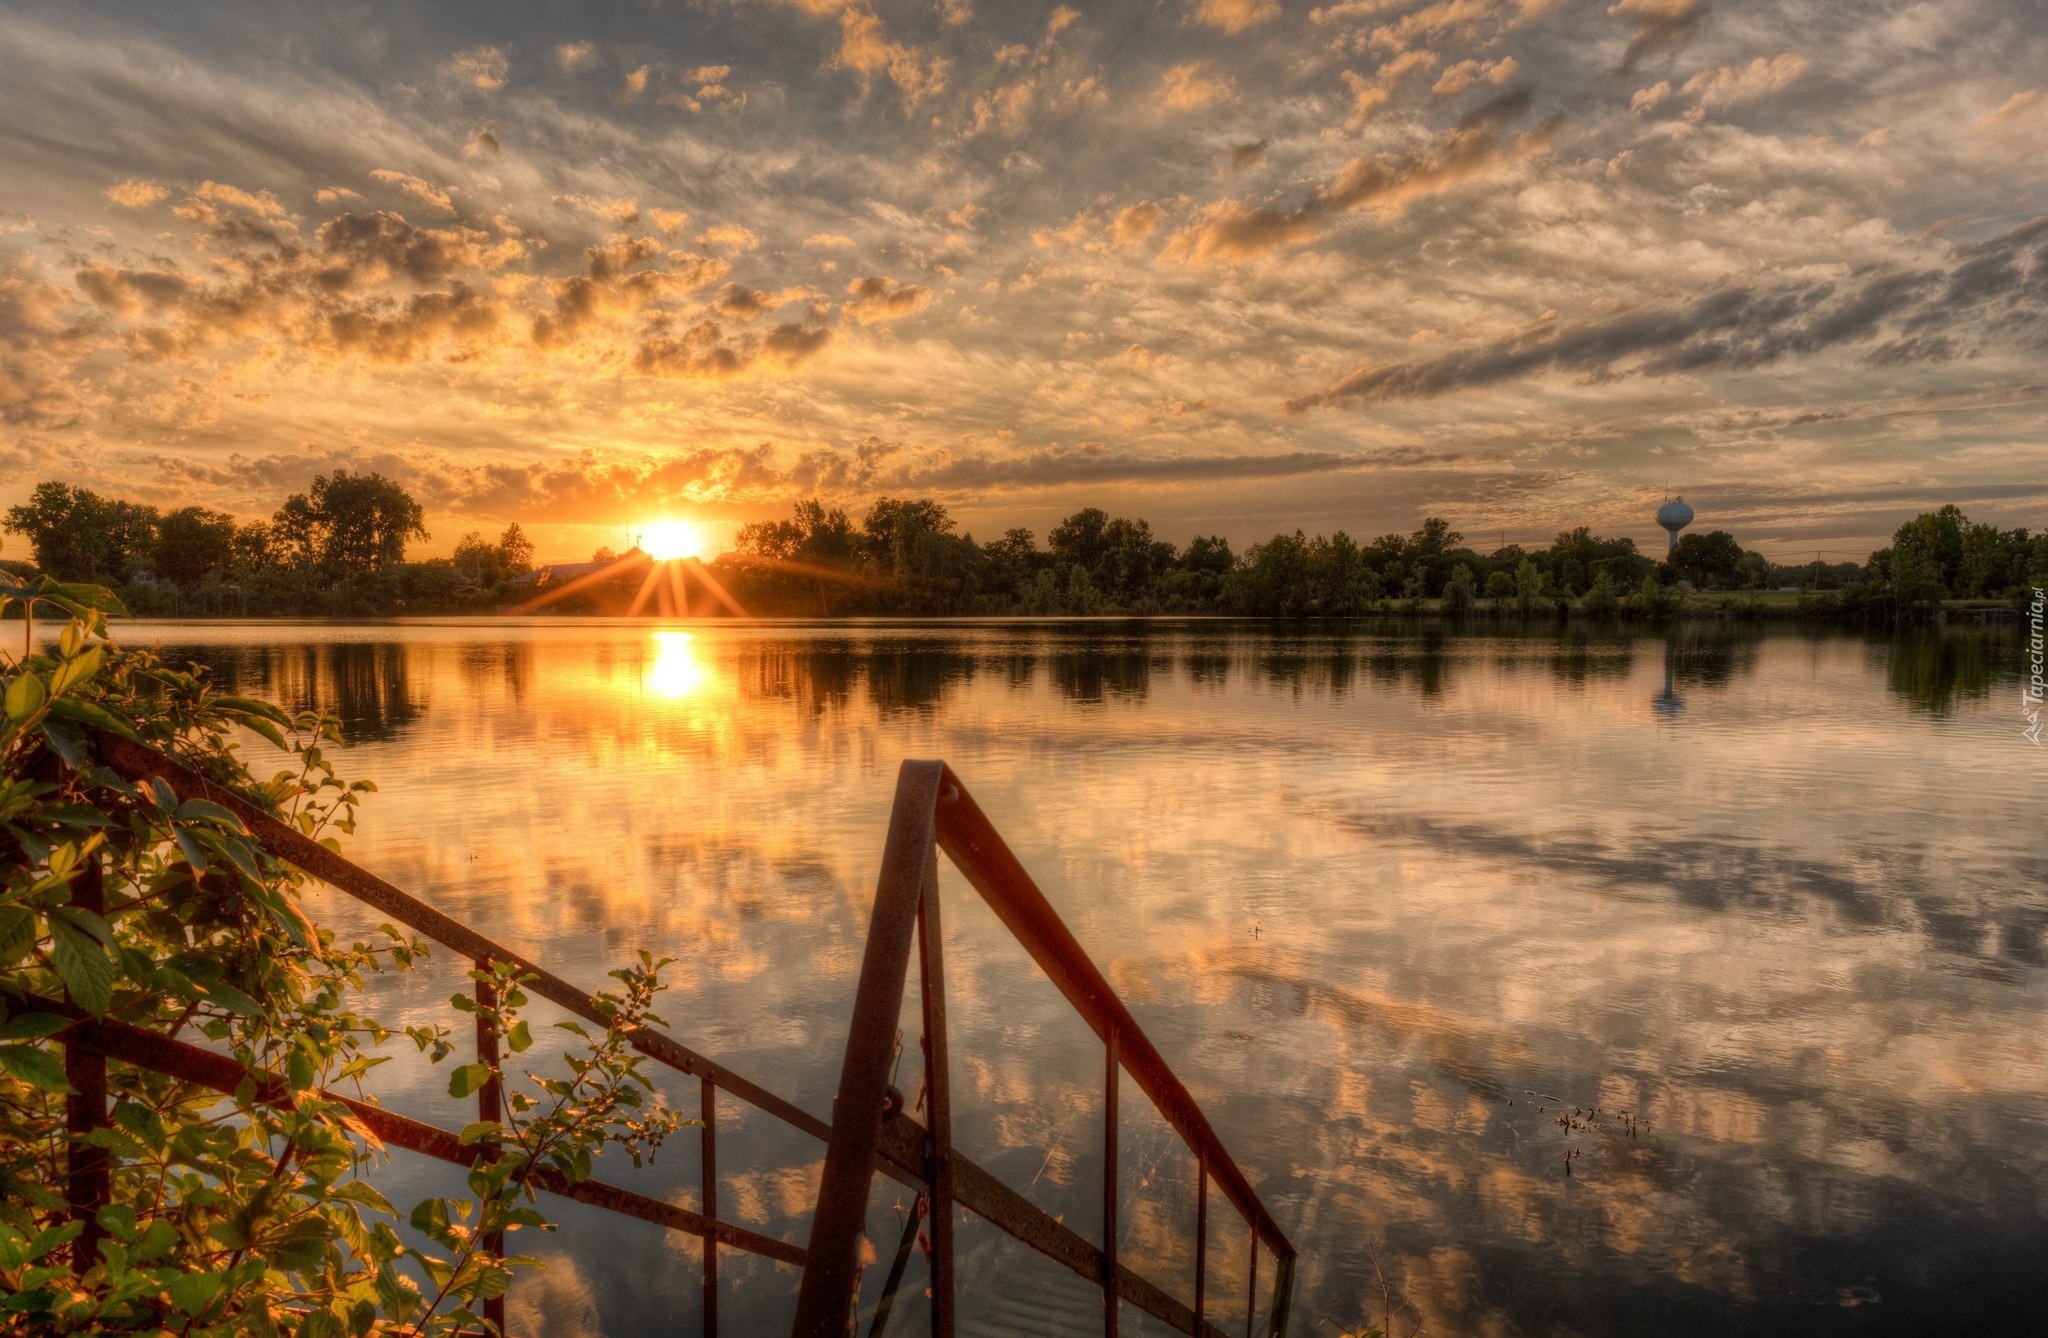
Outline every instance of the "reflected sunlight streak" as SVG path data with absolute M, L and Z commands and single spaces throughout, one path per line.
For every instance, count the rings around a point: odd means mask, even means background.
M 678 700 L 699 692 L 709 680 L 708 673 L 695 657 L 692 646 L 693 635 L 683 632 L 656 632 L 654 636 L 656 656 L 645 678 L 646 686 L 655 694 L 669 700 Z

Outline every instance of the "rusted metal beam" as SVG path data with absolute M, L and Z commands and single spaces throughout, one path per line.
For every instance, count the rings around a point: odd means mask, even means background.
M 1180 1333 L 1209 1338 L 1229 1338 L 1221 1329 L 1206 1320 L 1198 1329 L 1191 1309 L 1156 1284 L 1119 1262 L 1111 1273 L 1101 1249 L 1007 1185 L 971 1159 L 956 1151 L 951 1159 L 957 1203 L 1074 1274 L 1093 1281 L 1111 1275 L 1116 1292 L 1125 1300 Z M 882 1154 L 895 1160 L 912 1157 L 927 1144 L 927 1132 L 909 1118 L 897 1114 L 883 1121 L 879 1139 Z
M 920 914 L 917 921 L 924 1034 L 927 1127 L 929 1134 L 928 1186 L 933 1208 L 930 1216 L 932 1328 L 935 1338 L 953 1338 L 955 1327 L 954 1216 L 949 1060 L 936 844 L 927 845 Z
M 1201 1150 L 1197 1149 L 1198 1188 L 1193 1312 L 1197 1328 L 1202 1324 L 1205 1316 L 1206 1268 L 1208 1220 L 1208 1176 L 1206 1159 Z
M 1123 1066 L 1188 1145 L 1205 1153 L 1219 1188 L 1257 1234 L 1277 1255 L 1293 1255 L 1294 1247 L 1271 1216 L 1195 1102 L 956 775 L 947 768 L 944 783 L 958 788 L 959 798 L 940 807 L 937 822 L 937 842 L 1106 1045 L 1113 1030 L 1119 1037 Z
M 1103 1110 L 1104 1146 L 1102 1251 L 1103 1255 L 1101 1279 L 1104 1308 L 1104 1331 L 1107 1338 L 1118 1338 L 1118 1294 L 1113 1284 L 1117 1268 L 1119 1112 L 1119 1033 L 1113 1024 L 1108 1030 L 1105 1048 L 1106 1062 Z
M 905 761 L 901 766 L 843 1062 L 809 1248 L 810 1260 L 799 1292 L 794 1338 L 845 1338 L 851 1329 L 860 1277 L 860 1250 L 892 1055 L 923 884 L 933 842 L 933 814 L 944 763 Z
M 700 1081 L 700 1118 L 702 1123 L 700 1145 L 701 1206 L 704 1216 L 715 1220 L 717 1212 L 716 1111 L 716 1088 L 707 1078 Z M 702 1276 L 704 1300 L 703 1329 L 706 1338 L 716 1338 L 718 1331 L 718 1273 L 717 1240 L 706 1236 L 702 1246 Z
M 251 1081 L 255 1103 L 286 1109 L 296 1106 L 296 1096 L 277 1075 L 250 1074 L 233 1058 L 111 1019 L 91 1020 L 73 1005 L 30 993 L 21 997 L 33 1009 L 79 1019 L 92 1030 L 94 1043 L 109 1058 L 233 1096 L 245 1079 Z M 715 1239 L 722 1244 L 802 1268 L 808 1259 L 806 1249 L 596 1179 L 571 1182 L 544 1168 L 535 1173 L 532 1183 L 541 1190 L 688 1234 Z M 345 1107 L 369 1139 L 459 1165 L 470 1166 L 483 1154 L 479 1144 L 463 1145 L 457 1133 L 392 1112 L 378 1106 L 323 1089 L 314 1095 Z

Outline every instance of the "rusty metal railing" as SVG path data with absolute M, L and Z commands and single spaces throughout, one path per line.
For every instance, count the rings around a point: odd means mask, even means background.
M 796 1334 L 803 1338 L 841 1338 L 851 1330 L 860 1273 L 859 1249 L 871 1179 L 878 1172 L 915 1189 L 929 1202 L 932 1326 L 940 1338 L 954 1334 L 952 1204 L 964 1207 L 1103 1290 L 1105 1333 L 1115 1338 L 1119 1301 L 1128 1302 L 1185 1334 L 1226 1338 L 1206 1316 L 1208 1189 L 1212 1180 L 1247 1223 L 1251 1248 L 1245 1334 L 1253 1338 L 1261 1244 L 1277 1261 L 1267 1338 L 1285 1336 L 1296 1253 L 1183 1086 L 952 772 L 941 762 L 907 762 L 902 766 L 832 1125 L 661 1032 L 638 1028 L 630 1042 L 652 1060 L 701 1082 L 700 1213 L 605 1182 L 536 1177 L 538 1188 L 701 1239 L 705 1335 L 718 1333 L 718 1250 L 726 1246 L 803 1269 Z M 952 1147 L 936 868 L 942 849 L 1105 1044 L 1104 1243 L 1098 1248 Z M 529 979 L 524 987 L 586 1021 L 606 1022 L 589 994 L 319 844 L 160 752 L 93 729 L 99 760 L 128 780 L 162 779 L 180 799 L 204 798 L 231 810 L 267 851 L 477 965 L 511 964 Z M 1126 1071 L 1195 1154 L 1198 1178 L 1196 1268 L 1191 1305 L 1181 1301 L 1116 1259 L 1117 1098 Z M 76 1138 L 67 1187 L 74 1215 L 90 1224 L 110 1191 L 104 1155 L 83 1137 L 107 1123 L 105 1064 L 111 1059 L 231 1094 L 250 1076 L 226 1056 L 111 1019 L 94 1019 L 57 1000 L 35 1000 L 34 1007 L 75 1019 L 60 1035 L 73 1088 L 66 1120 Z M 716 1094 L 720 1089 L 826 1144 L 824 1178 L 807 1248 L 717 1219 Z M 887 1075 L 914 932 L 919 953 L 926 1057 L 926 1124 L 920 1125 L 889 1103 Z M 383 1143 L 463 1166 L 493 1154 L 488 1143 L 463 1144 L 456 1133 L 333 1092 L 320 1094 L 345 1105 Z M 499 1040 L 489 1019 L 491 985 L 476 983 L 478 1059 L 495 1060 Z M 289 1085 L 273 1076 L 255 1075 L 255 1100 L 280 1107 L 293 1101 Z M 500 1119 L 500 1095 L 492 1083 L 479 1092 L 479 1118 Z M 97 863 L 82 875 L 88 897 L 98 891 Z M 503 1331 L 501 1298 L 484 1315 Z M 92 1255 L 83 1235 L 75 1253 L 82 1268 Z
M 1185 1334 L 1223 1336 L 1206 1317 L 1208 1187 L 1212 1180 L 1249 1226 L 1251 1250 L 1246 1332 L 1257 1312 L 1257 1258 L 1262 1243 L 1277 1261 L 1268 1335 L 1281 1338 L 1286 1330 L 1296 1253 L 1195 1102 L 955 774 L 941 761 L 907 761 L 901 766 L 836 1102 L 795 1327 L 798 1338 L 844 1338 L 861 1279 L 860 1246 L 877 1152 L 899 1166 L 914 1149 L 930 1195 L 932 1328 L 942 1338 L 954 1333 L 952 1204 L 959 1203 L 1102 1289 L 1105 1335 L 1116 1338 L 1119 1301 L 1128 1301 Z M 953 1148 L 937 856 L 944 852 L 1105 1045 L 1102 1245 L 1098 1247 L 994 1180 Z M 1191 1304 L 1180 1301 L 1117 1260 L 1118 1088 L 1126 1071 L 1195 1155 L 1198 1181 L 1195 1277 Z M 922 1128 L 894 1111 L 887 1078 L 914 940 L 920 966 L 927 1122 Z

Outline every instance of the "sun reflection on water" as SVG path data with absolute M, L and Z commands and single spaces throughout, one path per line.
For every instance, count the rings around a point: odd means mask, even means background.
M 652 635 L 656 645 L 656 655 L 645 676 L 645 685 L 656 695 L 669 700 L 679 700 L 697 693 L 710 681 L 708 671 L 695 659 L 692 634 L 684 632 L 657 632 Z

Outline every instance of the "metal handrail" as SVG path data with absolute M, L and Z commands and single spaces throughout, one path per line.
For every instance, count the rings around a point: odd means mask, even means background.
M 933 1204 L 963 1206 L 1103 1290 L 1105 1332 L 1115 1338 L 1118 1300 L 1131 1303 L 1182 1333 L 1225 1338 L 1205 1314 L 1207 1191 L 1212 1178 L 1249 1226 L 1252 1261 L 1245 1334 L 1251 1338 L 1261 1244 L 1277 1259 L 1268 1338 L 1285 1338 L 1296 1252 L 1179 1080 L 951 770 L 943 762 L 908 762 L 902 767 L 831 1125 L 657 1029 L 637 1028 L 628 1039 L 639 1052 L 702 1083 L 701 1214 L 598 1181 L 541 1185 L 544 1189 L 703 1239 L 706 1334 L 717 1333 L 717 1247 L 722 1244 L 804 1269 L 795 1333 L 806 1338 L 841 1338 L 849 1331 L 860 1273 L 859 1246 L 872 1176 L 878 1172 L 920 1191 Z M 1105 1170 L 1103 1244 L 1097 1247 L 952 1147 L 937 870 L 943 850 L 1105 1044 Z M 512 964 L 527 978 L 525 988 L 587 1021 L 607 1023 L 591 995 L 369 872 L 158 750 L 93 729 L 98 760 L 132 782 L 159 778 L 182 800 L 204 798 L 232 811 L 266 851 L 479 965 Z M 1199 1185 L 1195 1288 L 1191 1306 L 1116 1259 L 1116 1088 L 1126 1071 L 1196 1155 Z M 715 1093 L 720 1088 L 826 1143 L 825 1171 L 808 1249 L 716 1219 Z M 245 1075 L 225 1056 L 117 1022 L 79 1017 L 67 1031 L 67 1066 L 103 1071 L 108 1057 L 231 1093 Z M 919 955 L 926 1058 L 926 1124 L 920 1125 L 889 1104 L 887 1081 L 914 930 Z M 334 1094 L 386 1143 L 467 1165 L 491 1149 L 462 1143 L 453 1132 Z M 953 1334 L 952 1212 L 930 1211 L 932 1326 L 940 1338 Z M 95 1103 L 76 1098 L 71 1122 L 81 1130 L 105 1126 L 105 1096 Z M 287 1084 L 261 1080 L 254 1089 L 260 1103 L 290 1102 Z M 478 1055 L 494 1055 L 498 1039 L 479 1015 Z M 101 1180 L 87 1176 L 82 1194 L 104 1196 Z M 485 1316 L 503 1326 L 502 1297 Z M 79 1202 L 73 1210 L 88 1219 L 98 1204 Z M 69 1006 L 48 1000 L 47 1011 L 77 1015 Z
M 951 769 L 940 761 L 906 761 L 900 768 L 798 1306 L 796 1338 L 843 1338 L 859 1288 L 860 1252 L 875 1154 L 884 1144 L 889 1071 L 914 933 L 920 958 L 928 1122 L 919 1141 L 931 1196 L 933 1330 L 942 1338 L 953 1334 L 951 1203 L 961 1202 L 1076 1273 L 1093 1278 L 1103 1289 L 1105 1333 L 1116 1338 L 1119 1299 L 1129 1300 L 1186 1334 L 1221 1334 L 1205 1317 L 1207 1188 L 1211 1177 L 1250 1226 L 1253 1263 L 1246 1332 L 1256 1311 L 1256 1248 L 1263 1243 L 1278 1260 L 1268 1335 L 1285 1335 L 1296 1253 L 1193 1099 Z M 949 1080 L 936 856 L 942 849 L 1105 1044 L 1103 1243 L 1100 1248 L 1047 1245 L 1046 1223 L 1066 1229 L 1019 1196 L 998 1216 L 971 1202 L 965 1160 L 951 1147 Z M 1184 1306 L 1116 1260 L 1117 1082 L 1125 1070 L 1196 1155 L 1199 1183 L 1197 1264 L 1193 1304 Z

